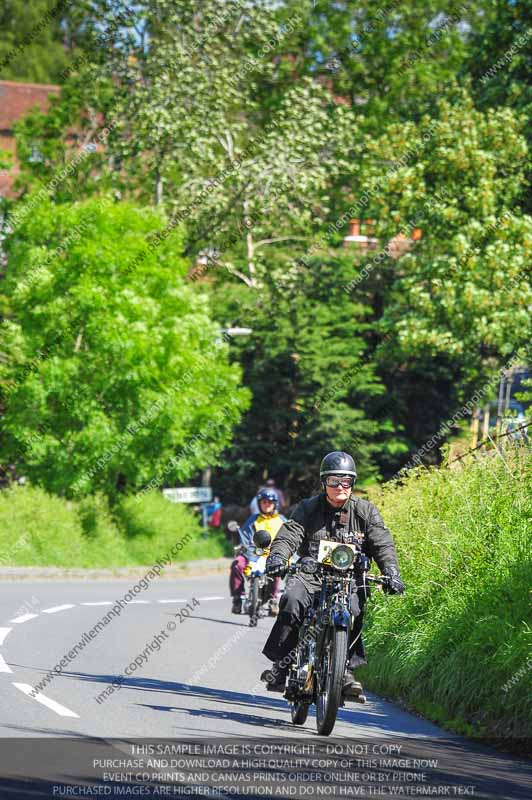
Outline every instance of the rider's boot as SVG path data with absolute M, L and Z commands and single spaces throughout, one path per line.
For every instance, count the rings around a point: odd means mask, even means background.
M 242 612 L 242 599 L 239 597 L 234 597 L 232 603 L 232 608 L 231 610 L 233 614 L 241 614 Z
M 269 616 L 274 616 L 274 617 L 278 616 L 279 612 L 279 602 L 278 598 L 275 598 L 275 597 L 270 599 L 269 604 Z
M 262 673 L 260 677 L 261 681 L 265 682 L 268 691 L 284 693 L 285 685 L 289 669 L 288 667 L 280 667 L 278 662 L 274 662 L 273 666 Z
M 353 672 L 347 670 L 344 677 L 342 696 L 347 699 L 354 699 L 362 695 L 363 689 L 362 684 L 355 679 Z

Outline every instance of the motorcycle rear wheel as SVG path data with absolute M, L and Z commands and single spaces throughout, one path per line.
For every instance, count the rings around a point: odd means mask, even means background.
M 330 735 L 334 727 L 342 696 L 343 683 L 347 658 L 347 631 L 343 629 L 330 628 L 322 656 L 319 671 L 320 678 L 317 687 L 316 710 L 316 717 L 318 734 L 326 736 Z

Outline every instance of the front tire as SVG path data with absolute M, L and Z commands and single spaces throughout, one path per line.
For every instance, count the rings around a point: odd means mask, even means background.
M 259 580 L 255 578 L 251 580 L 249 605 L 249 614 L 250 618 L 249 625 L 253 627 L 257 625 L 259 609 Z
M 321 661 L 319 673 L 319 684 L 317 688 L 318 695 L 316 704 L 317 716 L 317 730 L 320 735 L 328 736 L 333 730 L 341 700 L 348 648 L 347 637 L 347 631 L 343 629 L 330 628 Z

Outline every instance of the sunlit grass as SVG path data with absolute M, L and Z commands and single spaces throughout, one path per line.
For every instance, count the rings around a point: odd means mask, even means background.
M 104 496 L 92 496 L 78 502 L 67 501 L 49 494 L 37 487 L 21 486 L 0 492 L 0 566 L 45 566 L 97 568 L 142 565 L 148 566 L 171 551 L 182 540 L 184 545 L 176 550 L 173 561 L 216 558 L 226 554 L 228 545 L 225 535 L 210 531 L 204 536 L 197 515 L 182 505 L 171 503 L 157 492 L 151 492 L 137 499 L 133 497 L 125 499 L 111 511 Z
M 363 673 L 368 686 L 388 696 L 401 697 L 423 713 L 460 732 L 509 736 L 529 736 L 532 716 L 531 669 L 506 691 L 502 688 L 532 660 L 530 593 L 532 586 L 531 543 L 532 521 L 532 458 L 529 452 L 518 449 L 501 459 L 496 457 L 482 459 L 456 470 L 421 470 L 410 476 L 405 485 L 390 484 L 372 496 L 396 540 L 402 573 L 408 588 L 405 597 L 374 597 L 365 635 L 371 662 Z

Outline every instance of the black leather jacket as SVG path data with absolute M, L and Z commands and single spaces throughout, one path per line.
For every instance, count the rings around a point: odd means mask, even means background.
M 396 550 L 390 531 L 386 527 L 376 506 L 370 502 L 359 498 L 350 499 L 339 509 L 335 509 L 328 504 L 324 492 L 297 503 L 289 518 L 282 526 L 272 544 L 270 554 L 280 556 L 286 560 L 297 551 L 301 557 L 308 556 L 317 557 L 320 539 L 328 539 L 361 545 L 363 552 L 370 558 L 375 560 L 382 573 L 386 573 L 389 565 L 399 570 Z

